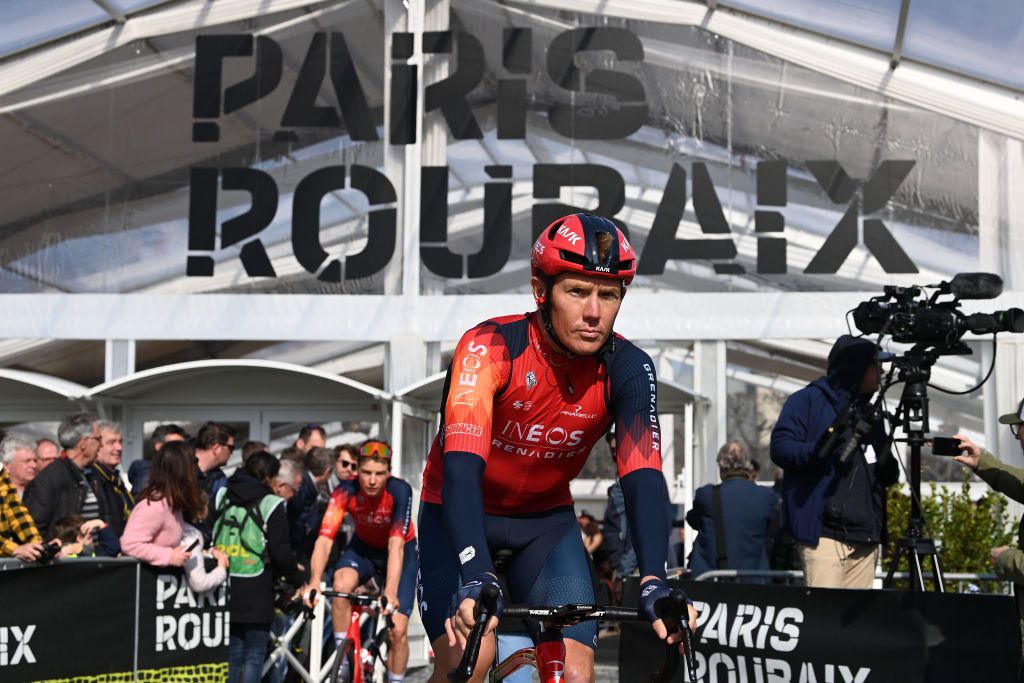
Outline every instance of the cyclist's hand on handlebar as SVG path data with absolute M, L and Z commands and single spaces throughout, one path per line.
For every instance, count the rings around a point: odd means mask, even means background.
M 319 588 L 311 582 L 300 589 L 301 596 L 306 607 L 313 608 L 316 602 L 316 595 L 315 591 Z
M 490 574 L 484 573 L 474 577 L 462 587 L 453 595 L 449 610 L 449 618 L 444 622 L 450 648 L 457 645 L 463 649 L 469 634 L 476 622 L 475 609 L 484 585 L 492 584 L 499 588 L 496 612 L 489 621 L 484 635 L 489 634 L 495 630 L 504 606 L 504 599 L 496 579 Z
M 662 617 L 670 607 L 671 591 L 662 579 L 655 577 L 646 577 L 641 585 L 640 608 L 652 623 L 652 627 L 656 635 L 670 645 L 680 643 L 680 652 L 683 652 L 682 640 L 683 636 L 676 624 L 671 624 L 671 632 L 669 626 Z M 697 612 L 692 604 L 687 604 L 687 610 L 688 624 L 691 631 L 696 629 Z
M 386 614 L 392 614 L 398 611 L 401 605 L 396 593 L 385 590 L 382 597 L 386 599 L 386 603 L 383 612 Z

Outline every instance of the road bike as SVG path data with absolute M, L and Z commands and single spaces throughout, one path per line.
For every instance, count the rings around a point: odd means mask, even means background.
M 560 606 L 512 606 L 504 609 L 503 618 L 535 619 L 541 622 L 541 630 L 534 647 L 524 648 L 492 666 L 488 678 L 489 683 L 498 683 L 524 666 L 535 667 L 542 683 L 562 683 L 565 665 L 565 649 L 563 634 L 564 628 L 589 620 L 620 621 L 647 621 L 647 617 L 637 609 L 607 606 L 569 604 Z M 450 683 L 465 683 L 470 680 L 477 663 L 481 643 L 489 620 L 496 610 L 498 588 L 491 585 L 484 587 L 474 613 L 476 621 L 467 640 L 463 656 L 458 666 L 447 675 Z M 696 660 L 692 633 L 689 628 L 686 595 L 681 589 L 671 591 L 667 606 L 662 613 L 662 618 L 670 632 L 681 631 L 690 682 L 696 683 Z M 651 683 L 663 683 L 671 680 L 679 665 L 679 645 L 666 645 L 664 661 L 660 670 L 649 675 Z

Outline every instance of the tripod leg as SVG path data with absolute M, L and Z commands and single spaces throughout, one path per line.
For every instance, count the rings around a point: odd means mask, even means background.
M 895 553 L 891 559 L 888 571 L 883 583 L 883 588 L 891 588 L 893 584 L 894 575 L 898 568 L 899 563 L 904 550 L 903 546 L 901 544 L 897 544 Z
M 911 574 L 912 588 L 924 592 L 925 590 L 921 561 L 916 546 L 907 550 Z
M 944 580 L 937 551 L 933 547 L 932 562 L 934 573 L 934 579 L 936 588 L 936 592 L 943 593 L 944 591 Z

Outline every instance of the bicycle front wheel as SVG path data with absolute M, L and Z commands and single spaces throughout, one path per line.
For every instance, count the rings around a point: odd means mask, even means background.
M 330 683 L 352 683 L 354 668 L 358 663 L 354 655 L 353 643 L 349 639 L 345 639 L 342 643 L 336 646 L 335 657 L 331 669 Z

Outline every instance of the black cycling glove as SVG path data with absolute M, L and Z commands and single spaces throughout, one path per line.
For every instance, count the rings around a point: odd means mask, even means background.
M 479 602 L 481 592 L 485 585 L 491 584 L 498 588 L 498 596 L 495 613 L 491 616 L 500 617 L 504 608 L 504 597 L 500 586 L 494 576 L 488 573 L 482 573 L 474 576 L 460 588 L 452 597 L 448 615 L 451 619 L 458 611 L 459 607 L 464 600 L 469 599 Z

